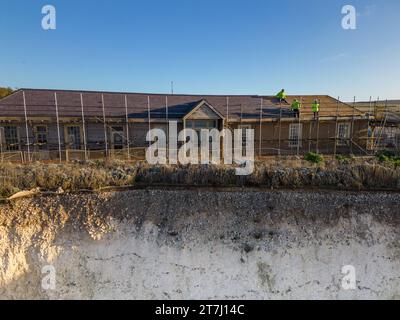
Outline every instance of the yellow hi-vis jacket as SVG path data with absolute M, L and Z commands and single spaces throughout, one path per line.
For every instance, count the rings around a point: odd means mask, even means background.
M 312 112 L 319 112 L 320 104 L 318 102 L 314 102 L 312 105 Z
M 295 100 L 295 102 L 294 100 L 291 106 L 292 110 L 300 110 L 301 106 L 301 103 L 299 101 Z
M 279 92 L 276 96 L 277 98 L 282 100 L 286 99 L 286 94 L 283 90 Z

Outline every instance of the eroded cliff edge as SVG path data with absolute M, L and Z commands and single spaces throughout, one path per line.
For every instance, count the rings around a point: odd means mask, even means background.
M 344 299 L 375 298 L 400 299 L 400 194 L 383 192 L 285 191 L 199 189 L 195 190 L 135 190 L 116 192 L 71 194 L 34 197 L 0 205 L 0 298 L 67 299 L 101 299 L 105 298 L 140 299 L 186 299 L 190 298 L 247 299 L 290 298 Z M 344 265 L 353 265 L 357 272 L 357 289 L 345 291 L 341 285 L 343 275 L 341 271 Z M 56 273 L 56 290 L 46 290 L 42 288 L 43 266 L 52 265 Z

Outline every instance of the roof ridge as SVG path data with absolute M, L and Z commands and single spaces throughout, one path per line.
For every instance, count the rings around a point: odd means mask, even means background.
M 44 92 L 48 91 L 53 92 L 66 92 L 87 93 L 110 94 L 118 94 L 137 95 L 160 96 L 184 96 L 188 97 L 192 96 L 199 97 L 237 97 L 260 98 L 274 98 L 277 96 L 273 94 L 269 95 L 261 94 L 210 94 L 188 93 L 181 93 L 183 94 L 175 93 L 158 93 L 138 92 L 116 91 L 87 90 L 69 89 L 59 89 L 27 88 L 20 88 L 13 93 L 16 93 L 22 91 L 40 91 Z M 329 97 L 334 98 L 327 94 L 309 94 L 305 95 L 297 94 L 291 94 L 287 97 Z
M 226 95 L 220 94 L 190 94 L 186 93 L 182 94 L 177 93 L 171 94 L 173 93 L 159 93 L 137 92 L 113 91 L 89 90 L 65 89 L 54 89 L 32 88 L 20 88 L 16 91 L 44 91 L 61 92 L 65 92 L 88 93 L 92 93 L 115 94 L 130 94 L 134 95 L 165 96 L 196 96 L 200 97 L 204 96 L 221 97 L 229 97 L 233 96 L 238 97 L 252 97 L 256 96 L 259 97 L 263 97 L 260 95 L 256 95 L 246 94 L 248 95 L 240 94 L 230 94 Z

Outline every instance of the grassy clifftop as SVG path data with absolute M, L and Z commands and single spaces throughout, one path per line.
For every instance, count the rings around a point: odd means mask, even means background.
M 36 188 L 55 191 L 61 188 L 65 191 L 94 190 L 105 187 L 171 185 L 190 186 L 207 186 L 230 187 L 238 186 L 261 187 L 277 189 L 310 188 L 328 188 L 352 190 L 400 190 L 400 168 L 390 162 L 383 162 L 376 159 L 347 159 L 331 160 L 316 164 L 300 159 L 275 159 L 270 161 L 256 162 L 253 174 L 245 177 L 236 176 L 234 167 L 224 166 L 151 166 L 144 162 L 121 162 L 117 161 L 59 164 L 49 164 L 35 163 L 27 165 L 5 164 L 0 164 L 0 197 L 4 198 L 22 190 L 28 190 Z

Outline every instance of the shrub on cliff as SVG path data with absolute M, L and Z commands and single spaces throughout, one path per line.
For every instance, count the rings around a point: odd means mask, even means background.
M 319 164 L 324 162 L 324 157 L 322 155 L 315 153 L 311 152 L 307 154 L 306 153 L 305 160 L 306 160 L 310 162 L 315 164 Z

